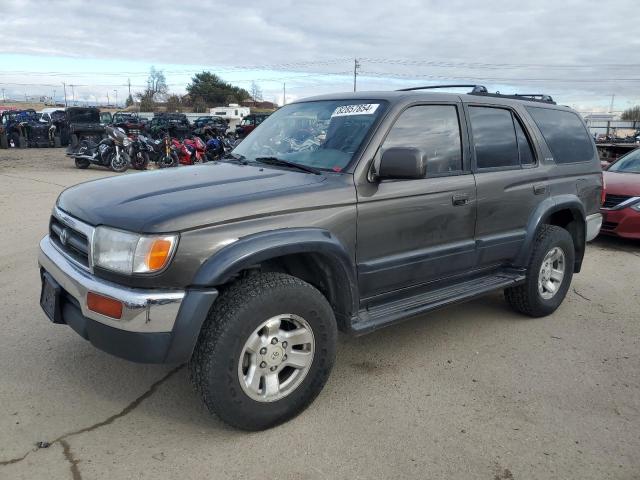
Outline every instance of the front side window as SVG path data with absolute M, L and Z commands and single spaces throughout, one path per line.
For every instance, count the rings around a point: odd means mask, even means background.
M 388 134 L 382 146 L 382 153 L 386 149 L 394 147 L 405 147 L 418 148 L 426 158 L 427 164 L 427 176 L 462 171 L 462 154 L 460 128 L 457 109 L 454 105 L 426 105 L 410 107 L 402 113 Z
M 556 163 L 572 163 L 588 161 L 594 157 L 593 142 L 580 118 L 574 113 L 570 111 L 536 107 L 526 107 L 540 130 L 553 156 Z
M 515 167 L 520 165 L 518 145 L 511 112 L 506 109 L 487 107 L 478 107 L 472 106 L 469 110 L 477 165 L 478 169 L 509 167 Z
M 341 171 L 347 167 L 360 147 L 365 138 L 386 107 L 386 101 L 366 101 L 365 100 L 330 100 L 294 103 L 283 107 L 269 116 L 241 143 L 234 149 L 233 153 L 242 156 L 249 161 L 262 157 L 276 157 L 283 160 L 321 169 Z

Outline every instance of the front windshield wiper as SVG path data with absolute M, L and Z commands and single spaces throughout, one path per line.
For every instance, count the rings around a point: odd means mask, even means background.
M 279 166 L 283 166 L 297 169 L 305 172 L 310 173 L 317 175 L 322 175 L 321 170 L 313 167 L 285 160 L 276 157 L 270 156 L 265 157 L 259 157 L 255 158 L 256 162 Z
M 231 152 L 229 152 L 224 154 L 224 155 L 221 160 L 228 160 L 235 161 L 243 165 L 247 165 L 248 163 L 244 156 L 242 155 Z

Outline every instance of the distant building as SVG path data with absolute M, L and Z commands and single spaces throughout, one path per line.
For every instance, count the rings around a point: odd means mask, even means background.
M 603 122 L 612 121 L 616 119 L 616 115 L 611 113 L 590 113 L 582 116 L 587 124 L 593 122 Z
M 238 121 L 250 114 L 250 108 L 245 106 L 241 106 L 237 104 L 230 104 L 227 106 L 222 106 L 210 108 L 209 114 L 219 116 L 230 121 Z
M 241 102 L 242 106 L 250 107 L 262 110 L 276 110 L 278 107 L 278 105 L 272 102 L 266 101 L 259 101 L 255 102 L 252 100 L 246 100 Z

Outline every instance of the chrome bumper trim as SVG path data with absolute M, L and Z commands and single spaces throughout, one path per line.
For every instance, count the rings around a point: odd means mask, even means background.
M 599 233 L 602 225 L 603 217 L 599 212 L 595 214 L 589 215 L 586 218 L 586 242 L 592 241 Z
M 180 306 L 185 294 L 183 290 L 151 290 L 133 289 L 100 279 L 73 263 L 56 248 L 47 235 L 40 241 L 39 265 L 55 279 L 67 293 L 75 298 L 80 305 L 83 315 L 108 326 L 127 331 L 148 333 L 157 332 L 172 332 Z M 89 310 L 86 303 L 86 294 L 91 291 L 123 302 L 123 315 L 121 320 L 116 320 Z

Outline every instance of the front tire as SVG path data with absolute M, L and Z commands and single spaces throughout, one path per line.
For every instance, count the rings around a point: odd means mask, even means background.
M 541 317 L 551 314 L 560 306 L 566 295 L 572 279 L 575 255 L 575 249 L 572 237 L 567 230 L 557 226 L 549 225 L 543 225 L 537 234 L 527 270 L 527 277 L 524 283 L 515 287 L 507 288 L 504 292 L 507 303 L 514 309 L 519 312 L 532 317 Z
M 89 160 L 76 158 L 75 160 L 75 164 L 78 169 L 86 169 L 90 166 L 90 162 L 88 161 Z
M 215 303 L 205 323 L 190 363 L 191 378 L 208 409 L 228 424 L 244 430 L 262 430 L 282 423 L 298 415 L 312 402 L 322 389 L 331 371 L 335 358 L 337 330 L 333 311 L 325 298 L 317 289 L 296 277 L 279 273 L 259 273 L 233 284 Z
M 146 170 L 149 162 L 149 157 L 147 152 L 138 152 L 131 160 L 131 164 L 134 169 L 139 170 Z
M 130 161 L 129 157 L 127 153 L 123 151 L 119 156 L 114 153 L 111 158 L 110 162 L 110 166 L 111 170 L 117 173 L 121 173 L 126 171 L 129 167 Z

